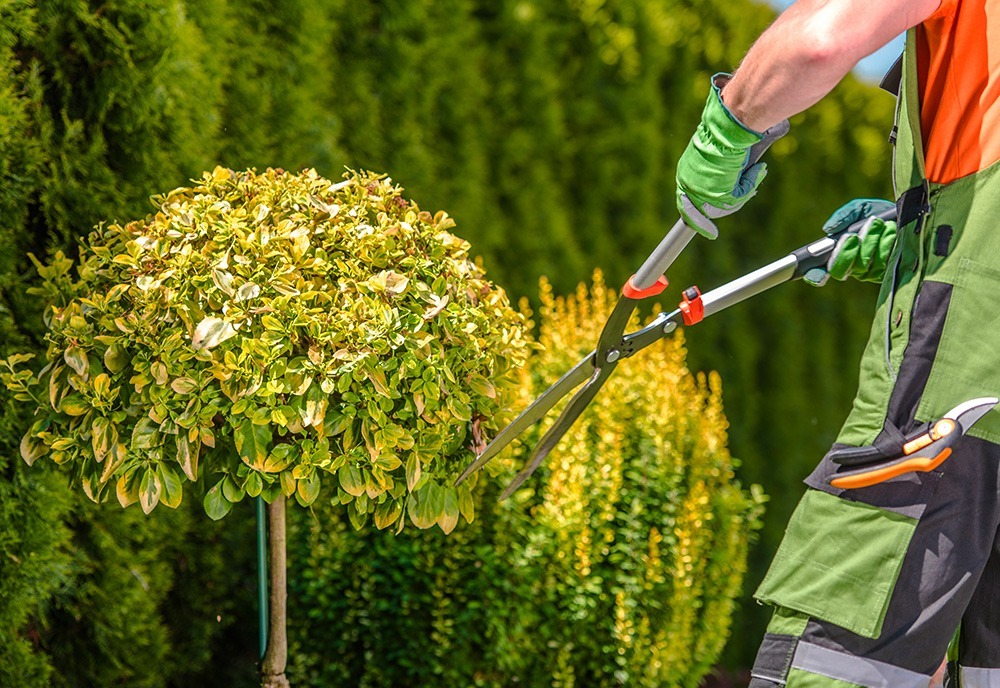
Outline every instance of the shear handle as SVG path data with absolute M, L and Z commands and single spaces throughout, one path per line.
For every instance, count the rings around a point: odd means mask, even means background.
M 631 287 L 641 291 L 653 286 L 666 271 L 691 240 L 698 233 L 686 225 L 683 219 L 679 219 L 630 280 Z M 771 145 L 789 131 L 789 121 L 784 120 L 766 131 L 762 140 L 752 146 L 749 151 L 746 167 L 756 164 Z

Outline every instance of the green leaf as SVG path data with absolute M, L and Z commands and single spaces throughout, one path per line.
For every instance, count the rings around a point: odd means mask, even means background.
M 409 492 L 413 492 L 417 483 L 421 476 L 421 463 L 419 457 L 415 452 L 411 452 L 407 459 L 405 468 L 407 488 Z
M 232 503 L 236 503 L 242 500 L 246 493 L 231 476 L 226 476 L 220 483 L 222 486 L 222 491 L 225 498 Z
M 215 347 L 237 334 L 236 330 L 231 323 L 213 316 L 210 316 L 203 319 L 198 325 L 192 338 L 192 346 L 196 349 L 210 349 Z
M 306 478 L 298 481 L 296 491 L 299 503 L 303 506 L 309 506 L 318 498 L 320 491 L 320 476 L 314 472 Z
M 186 432 L 179 432 L 176 437 L 177 460 L 185 476 L 193 482 L 197 481 L 198 469 L 198 462 L 200 450 L 201 442 L 191 442 Z
M 162 488 L 159 478 L 153 470 L 144 470 L 139 485 L 139 503 L 144 513 L 148 515 L 155 507 L 159 501 Z
M 365 489 L 364 482 L 360 468 L 351 461 L 340 468 L 338 472 L 338 477 L 341 488 L 350 495 L 357 497 L 364 493 Z
M 67 364 L 76 371 L 76 373 L 82 377 L 86 377 L 89 367 L 88 357 L 82 349 L 74 346 L 69 346 L 64 352 L 64 359 Z
M 391 499 L 387 499 L 376 506 L 373 518 L 376 527 L 381 530 L 389 527 L 399 518 L 402 512 L 402 504 L 395 500 Z
M 276 318 L 270 315 L 264 314 L 261 319 L 261 323 L 265 329 L 272 331 L 279 331 L 283 329 L 282 323 Z
M 60 405 L 60 410 L 68 415 L 76 417 L 84 415 L 91 407 L 87 400 L 79 393 L 73 393 L 64 398 Z
M 279 474 L 279 480 L 281 487 L 282 493 L 286 498 L 291 496 L 296 493 L 297 486 L 297 482 L 290 472 L 285 471 Z
M 429 517 L 436 521 L 441 517 L 445 510 L 445 495 L 446 489 L 433 480 L 427 483 L 423 489 L 423 493 L 425 497 Z
M 48 450 L 45 444 L 33 436 L 32 437 L 31 431 L 23 436 L 20 443 L 20 453 L 24 461 L 30 466 L 39 458 L 45 454 Z
M 241 458 L 247 465 L 256 470 L 262 470 L 269 451 L 272 438 L 272 433 L 270 425 L 260 425 L 250 422 L 245 422 L 234 430 L 234 438 L 237 450 Z
M 219 520 L 229 513 L 233 505 L 224 496 L 222 490 L 222 480 L 209 490 L 204 499 L 204 507 L 207 515 L 213 520 Z
M 260 475 L 255 472 L 250 472 L 247 477 L 244 483 L 244 488 L 247 495 L 255 498 L 261 494 L 263 487 L 263 482 Z
M 159 434 L 159 425 L 147 416 L 142 418 L 138 421 L 133 429 L 131 440 L 132 448 L 138 450 L 145 449 L 149 449 L 155 446 L 157 442 Z
M 427 529 L 433 527 L 436 521 L 436 517 L 432 516 L 427 506 L 427 502 L 425 493 L 419 491 L 411 494 L 407 497 L 407 513 L 412 523 L 420 529 Z
M 128 356 L 123 347 L 118 344 L 112 344 L 105 352 L 103 357 L 106 368 L 112 373 L 116 374 L 124 370 L 130 361 Z
M 450 534 L 457 525 L 460 511 L 459 506 L 459 500 L 456 488 L 450 485 L 441 488 L 441 492 L 443 496 L 443 508 L 440 516 L 438 517 L 437 522 L 445 534 Z
M 468 483 L 464 483 L 457 487 L 458 493 L 458 504 L 460 513 L 469 523 L 473 522 L 475 515 L 475 510 L 473 497 Z
M 453 412 L 456 419 L 467 422 L 470 422 L 472 418 L 472 413 L 471 408 L 468 404 L 453 398 L 449 400 L 448 405 Z
M 160 496 L 160 501 L 169 508 L 176 508 L 181 504 L 183 495 L 182 481 L 173 468 L 166 465 L 159 465 L 158 471 L 162 488 Z

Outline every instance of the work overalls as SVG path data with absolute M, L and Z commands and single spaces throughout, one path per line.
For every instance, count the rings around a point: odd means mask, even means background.
M 953 455 L 933 472 L 907 474 L 874 486 L 848 490 L 833 489 L 828 481 L 838 467 L 827 455 L 806 481 L 808 488 L 788 525 L 783 541 L 755 597 L 776 607 L 755 664 L 750 688 L 786 685 L 790 688 L 925 688 L 948 651 L 950 686 L 1000 688 L 1000 483 L 1000 413 L 993 411 L 976 424 L 955 448 Z M 901 438 L 922 423 L 935 420 L 959 403 L 976 397 L 1000 395 L 1000 163 L 946 185 L 925 182 L 917 76 L 916 31 L 909 31 L 897 115 L 894 179 L 898 196 L 899 233 L 880 292 L 872 332 L 862 360 L 859 392 L 835 447 L 875 445 L 889 453 L 899 449 Z

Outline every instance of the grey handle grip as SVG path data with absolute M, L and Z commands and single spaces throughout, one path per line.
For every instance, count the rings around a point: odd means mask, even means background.
M 841 232 L 831 237 L 825 237 L 793 251 L 791 255 L 795 261 L 795 269 L 792 279 L 800 278 L 812 269 L 826 266 L 832 252 L 837 244 L 838 238 L 847 234 L 859 232 L 870 218 L 865 218 L 854 223 Z M 873 215 L 883 220 L 896 220 L 897 210 L 893 208 Z
M 705 318 L 780 284 L 800 278 L 812 268 L 825 266 L 836 243 L 836 238 L 825 237 L 798 249 L 778 260 L 702 295 Z M 894 220 L 896 216 L 895 208 L 875 215 L 884 220 Z M 866 218 L 847 227 L 846 232 L 858 232 L 867 220 Z
M 631 280 L 632 286 L 640 290 L 647 289 L 656 283 L 692 239 L 698 233 L 686 225 L 683 219 L 679 219 L 634 275 Z M 749 152 L 747 166 L 756 164 L 773 142 L 785 135 L 789 130 L 789 120 L 783 120 L 766 131 L 762 140 L 752 146 Z

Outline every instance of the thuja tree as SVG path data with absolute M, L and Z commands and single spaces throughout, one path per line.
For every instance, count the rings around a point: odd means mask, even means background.
M 35 262 L 43 283 L 34 291 L 46 300 L 47 351 L 41 368 L 25 367 L 29 354 L 8 357 L 1 378 L 16 399 L 36 406 L 33 422 L 21 442 L 21 455 L 29 464 L 44 456 L 65 467 L 93 501 L 115 498 L 125 507 L 136 504 L 147 514 L 159 505 L 178 507 L 188 482 L 205 482 L 204 509 L 219 520 L 246 496 L 262 496 L 269 504 L 272 596 L 271 638 L 262 669 L 265 685 L 284 685 L 284 508 L 288 497 L 308 506 L 322 495 L 345 508 L 353 526 L 440 528 L 449 533 L 462 517 L 473 520 L 471 488 L 451 484 L 504 405 L 503 392 L 525 360 L 524 319 L 468 256 L 468 244 L 452 235 L 449 216 L 422 211 L 385 177 L 351 172 L 335 184 L 310 170 L 298 175 L 270 169 L 262 174 L 217 168 L 192 185 L 153 198 L 157 211 L 143 220 L 99 227 L 85 240 L 77 263 L 58 253 L 48 265 Z

